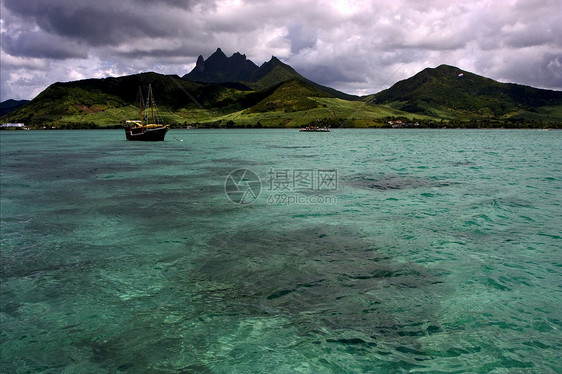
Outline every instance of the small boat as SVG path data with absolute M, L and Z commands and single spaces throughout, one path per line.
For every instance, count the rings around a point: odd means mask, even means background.
M 146 105 L 143 106 L 143 100 L 141 88 L 139 87 L 138 97 L 139 101 L 140 120 L 127 120 L 125 124 L 126 140 L 151 141 L 163 141 L 166 134 L 170 127 L 162 124 L 162 120 L 158 113 L 154 99 L 151 85 L 149 85 L 148 96 L 146 101 Z M 145 113 L 145 109 L 150 111 L 150 118 L 148 117 L 148 113 Z
M 330 132 L 329 128 L 325 127 L 309 126 L 302 128 L 298 131 L 303 132 Z

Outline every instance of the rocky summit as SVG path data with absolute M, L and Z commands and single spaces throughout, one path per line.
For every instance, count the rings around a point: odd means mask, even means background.
M 252 81 L 252 75 L 259 69 L 258 66 L 246 58 L 246 56 L 237 52 L 228 58 L 219 47 L 206 61 L 203 56 L 199 56 L 195 67 L 191 72 L 183 76 L 184 79 L 195 82 L 216 83 L 247 81 Z

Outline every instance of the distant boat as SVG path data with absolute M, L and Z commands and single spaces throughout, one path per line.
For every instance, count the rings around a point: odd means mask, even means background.
M 150 141 L 163 141 L 166 133 L 169 129 L 167 125 L 162 124 L 162 121 L 158 114 L 152 91 L 151 85 L 149 85 L 147 101 L 145 105 L 143 105 L 142 89 L 139 87 L 138 97 L 139 101 L 140 120 L 127 120 L 125 124 L 125 131 L 127 140 Z M 148 116 L 148 112 L 150 112 L 150 117 Z
M 326 127 L 308 126 L 303 128 L 302 128 L 298 131 L 303 132 L 330 132 L 330 130 Z

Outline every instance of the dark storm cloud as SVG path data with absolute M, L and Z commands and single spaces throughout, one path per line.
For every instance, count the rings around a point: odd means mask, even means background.
M 175 8 L 189 11 L 194 5 L 195 1 L 175 1 L 171 0 L 154 2 L 146 0 L 136 1 L 115 1 L 111 0 L 79 1 L 73 0 L 37 1 L 5 0 L 4 5 L 15 15 L 28 22 L 35 23 L 45 35 L 54 35 L 83 43 L 93 47 L 118 44 L 141 36 L 160 37 L 172 36 L 174 31 L 170 22 Z
M 327 2 L 319 0 L 218 0 L 214 1 L 194 0 L 92 0 L 4 0 L 0 6 L 2 10 L 2 61 L 0 98 L 30 98 L 52 82 L 113 75 L 121 75 L 150 70 L 183 75 L 193 67 L 199 54 L 207 57 L 219 47 L 228 55 L 242 52 L 259 65 L 275 55 L 313 81 L 351 93 L 367 94 L 379 91 L 428 67 L 449 64 L 495 79 L 546 88 L 562 89 L 562 24 L 559 20 L 562 9 L 560 0 L 466 0 L 384 1 L 334 0 Z

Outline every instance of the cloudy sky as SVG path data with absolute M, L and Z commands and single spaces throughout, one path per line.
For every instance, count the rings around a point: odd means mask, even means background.
M 192 70 L 199 55 L 207 57 L 219 47 L 228 55 L 238 51 L 259 65 L 269 60 L 273 54 L 311 80 L 353 94 L 375 93 L 426 68 L 447 64 L 501 81 L 562 90 L 562 0 L 362 0 L 214 0 L 1 0 L 0 102 L 9 99 L 31 99 L 52 83 L 95 77 L 120 76 L 146 71 L 183 75 Z

